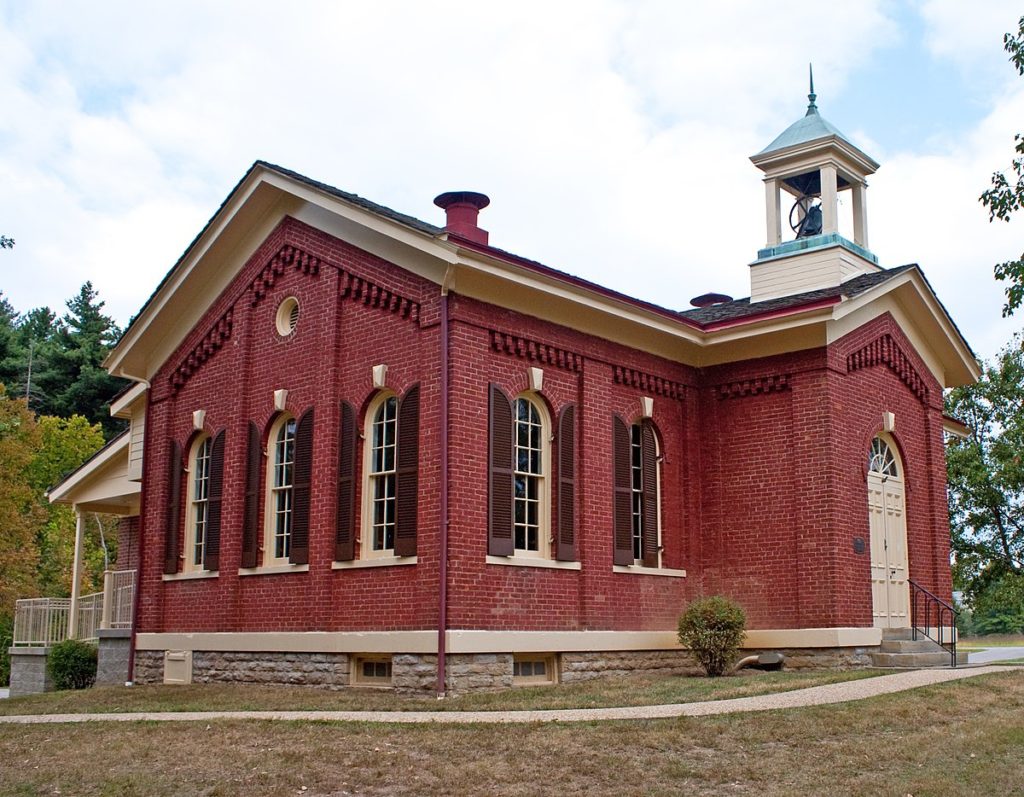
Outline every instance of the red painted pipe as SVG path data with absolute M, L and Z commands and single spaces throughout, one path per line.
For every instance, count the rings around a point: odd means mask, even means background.
M 448 529 L 448 499 L 449 477 L 448 447 L 449 402 L 449 297 L 446 291 L 441 293 L 440 326 L 441 347 L 440 354 L 440 456 L 441 482 L 440 486 L 439 597 L 437 673 L 436 691 L 439 697 L 445 696 L 447 603 Z

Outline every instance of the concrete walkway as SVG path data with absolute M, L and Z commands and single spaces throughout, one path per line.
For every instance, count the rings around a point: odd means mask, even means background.
M 0 717 L 0 723 L 37 724 L 96 722 L 160 721 L 203 722 L 217 720 L 345 721 L 381 723 L 510 723 L 559 722 L 586 722 L 598 720 L 623 720 L 704 716 L 736 712 L 765 711 L 847 702 L 904 691 L 920 687 L 993 673 L 1024 670 L 1024 667 L 985 666 L 953 669 L 914 670 L 858 680 L 754 697 L 680 704 L 609 708 L 516 711 L 439 711 L 435 712 L 393 711 L 250 711 L 160 712 L 29 715 Z
M 975 652 L 968 652 L 968 660 L 970 664 L 982 664 L 999 661 L 1004 661 L 1024 658 L 1024 647 L 1018 646 L 1008 646 L 1004 647 L 995 647 Z

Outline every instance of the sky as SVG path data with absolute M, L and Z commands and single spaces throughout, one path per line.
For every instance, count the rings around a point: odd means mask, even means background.
M 992 276 L 992 266 L 1024 251 L 1024 218 L 992 224 L 978 200 L 993 171 L 1009 168 L 1015 133 L 1024 129 L 1024 81 L 1007 61 L 1001 36 L 1015 30 L 1024 6 L 1002 0 L 861 0 L 835 3 L 648 0 L 561 0 L 505 2 L 329 2 L 61 2 L 0 0 L 0 233 L 17 240 L 14 250 L 0 250 L 0 290 L 19 312 L 46 304 L 62 313 L 65 301 L 90 279 L 118 324 L 126 325 L 255 159 L 264 159 L 438 225 L 445 221 L 431 199 L 445 190 L 476 190 L 492 198 L 479 219 L 493 245 L 669 308 L 688 309 L 690 298 L 709 291 L 749 296 L 749 264 L 766 242 L 761 174 L 748 159 L 806 111 L 808 62 L 813 62 L 819 112 L 882 166 L 868 183 L 869 246 L 885 267 L 917 262 L 977 355 L 991 358 L 1024 323 L 1024 312 L 1002 319 L 1003 287 Z

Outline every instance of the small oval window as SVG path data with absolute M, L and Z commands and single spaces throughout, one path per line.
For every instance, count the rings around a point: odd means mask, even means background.
M 296 297 L 287 297 L 279 306 L 276 317 L 276 326 L 278 333 L 282 336 L 288 336 L 293 333 L 297 325 L 299 317 L 299 305 Z

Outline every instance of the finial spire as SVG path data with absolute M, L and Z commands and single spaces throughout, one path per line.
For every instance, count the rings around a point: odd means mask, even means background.
M 809 63 L 809 84 L 810 90 L 808 96 L 809 103 L 806 115 L 816 114 L 818 111 L 816 104 L 816 95 L 814 91 L 813 76 L 813 65 Z

